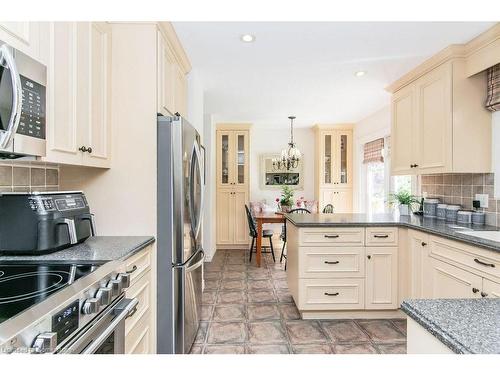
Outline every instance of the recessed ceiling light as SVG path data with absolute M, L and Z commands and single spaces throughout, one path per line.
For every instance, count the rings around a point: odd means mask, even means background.
M 255 36 L 251 34 L 243 34 L 240 38 L 242 42 L 249 43 L 254 42 L 255 40 Z
M 356 73 L 355 71 L 355 76 L 357 77 L 361 77 L 365 75 L 366 73 L 366 71 L 357 71 Z

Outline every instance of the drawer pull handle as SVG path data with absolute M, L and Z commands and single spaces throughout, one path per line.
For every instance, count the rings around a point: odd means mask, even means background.
M 132 311 L 131 311 L 127 317 L 128 318 L 132 317 L 136 312 L 137 312 L 138 308 L 139 307 L 135 306 Z
M 339 264 L 339 261 L 324 261 L 325 264 Z
M 339 235 L 335 235 L 337 234 L 333 235 L 324 235 L 325 238 L 333 239 L 335 238 L 339 238 Z
M 127 274 L 131 274 L 135 272 L 138 268 L 135 264 L 130 271 L 126 271 Z
M 324 295 L 329 296 L 338 296 L 339 294 L 339 292 L 333 293 L 331 293 L 325 292 Z
M 476 258 L 474 258 L 474 261 L 479 264 L 486 266 L 493 267 L 491 268 L 495 268 L 495 264 L 489 263 L 484 262 Z
M 375 234 L 374 237 L 377 238 L 387 238 L 390 236 L 388 235 L 379 235 Z

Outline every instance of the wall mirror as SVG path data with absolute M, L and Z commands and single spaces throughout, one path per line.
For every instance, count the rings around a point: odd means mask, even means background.
M 279 190 L 283 185 L 287 185 L 301 191 L 304 185 L 303 180 L 303 170 L 304 156 L 300 161 L 298 167 L 286 171 L 273 169 L 272 159 L 281 156 L 277 153 L 267 153 L 260 156 L 260 181 L 261 189 L 272 190 Z

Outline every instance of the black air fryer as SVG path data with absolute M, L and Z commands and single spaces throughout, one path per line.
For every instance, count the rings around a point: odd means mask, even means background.
M 82 242 L 95 233 L 94 221 L 85 197 L 82 192 L 51 192 L 49 193 L 0 193 L 0 253 L 16 255 L 37 255 L 61 250 Z

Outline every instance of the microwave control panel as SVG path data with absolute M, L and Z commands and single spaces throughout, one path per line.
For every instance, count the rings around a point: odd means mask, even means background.
M 41 139 L 46 139 L 46 87 L 21 75 L 20 77 L 22 89 L 22 107 L 19 125 L 17 131 L 18 135 L 19 134 Z

